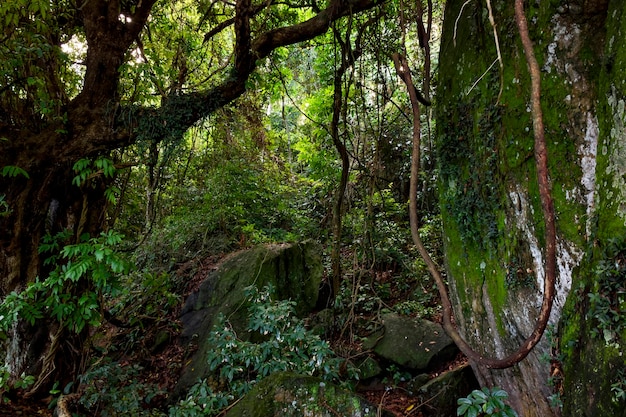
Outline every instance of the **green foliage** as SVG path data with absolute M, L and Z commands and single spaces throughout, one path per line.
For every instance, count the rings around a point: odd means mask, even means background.
M 30 178 L 27 172 L 23 169 L 17 166 L 8 165 L 3 167 L 0 171 L 0 175 L 4 177 L 12 177 L 23 176 L 27 179 Z M 6 200 L 6 195 L 0 193 L 0 217 L 4 217 L 10 214 L 11 211 L 8 203 Z
M 164 272 L 158 273 L 146 270 L 133 271 L 120 279 L 121 293 L 113 298 L 109 297 L 105 302 L 105 306 L 111 315 L 124 323 L 127 327 L 126 331 L 118 335 L 116 342 L 104 347 L 107 352 L 122 352 L 126 354 L 137 351 L 139 347 L 144 346 L 146 339 L 150 340 L 152 335 L 165 331 L 175 333 L 179 331 L 179 324 L 171 319 L 172 311 L 180 306 L 182 289 L 177 287 L 177 283 L 170 274 Z
M 349 283 L 346 280 L 341 287 L 341 290 L 335 301 L 335 308 L 339 310 L 348 310 L 352 308 L 357 312 L 368 314 L 371 314 L 379 311 L 384 303 L 380 296 L 372 288 L 370 284 L 364 284 L 358 283 L 351 288 Z
M 611 391 L 613 395 L 613 401 L 617 403 L 622 402 L 626 402 L 626 370 L 620 368 L 617 372 L 616 382 L 611 385 Z
M 10 214 L 11 211 L 9 205 L 6 200 L 6 196 L 4 195 L 0 195 L 0 217 L 4 217 Z
M 497 187 L 499 176 L 498 147 L 493 128 L 501 122 L 502 110 L 496 106 L 478 110 L 475 104 L 460 103 L 457 108 L 459 114 L 455 117 L 450 116 L 450 123 L 445 124 L 438 146 L 440 170 L 440 181 L 442 185 L 442 202 L 445 209 L 453 219 L 465 243 L 475 245 L 483 249 L 493 248 L 494 240 L 498 235 L 498 225 L 496 212 L 501 209 Z
M 0 4 L 0 21 L 5 32 L 3 40 L 0 44 L 0 78 L 4 87 L 0 92 L 0 106 L 4 109 L 11 109 L 17 123 L 25 127 L 41 126 L 43 122 L 63 119 L 62 99 L 65 93 L 60 91 L 64 86 L 58 84 L 62 72 L 71 64 L 67 61 L 58 45 L 59 41 L 65 41 L 65 37 L 60 34 L 62 30 L 57 22 L 63 19 L 68 22 L 67 10 L 72 7 L 64 0 L 52 3 L 39 0 L 17 0 Z
M 99 237 L 91 238 L 87 235 L 82 236 L 80 243 L 61 246 L 71 234 L 66 231 L 58 234 L 53 237 L 48 235 L 44 239 L 39 251 L 50 254 L 43 264 L 55 267 L 44 280 L 38 279 L 21 292 L 13 291 L 5 299 L 0 308 L 0 330 L 6 332 L 19 315 L 32 325 L 40 318 L 49 317 L 78 334 L 87 325 L 99 325 L 101 318 L 100 300 L 103 295 L 113 295 L 118 291 L 118 277 L 129 270 L 129 266 L 122 256 L 113 249 L 121 242 L 122 236 L 112 231 L 102 233 Z
M 161 416 L 164 414 L 156 410 L 149 410 L 150 404 L 155 397 L 164 394 L 155 385 L 138 381 L 139 376 L 142 369 L 139 365 L 124 365 L 118 362 L 106 362 L 93 367 L 78 379 L 84 387 L 84 391 L 78 402 L 94 415 L 105 417 L 122 416 L 144 417 L 153 416 Z
M 0 366 L 0 400 L 3 404 L 9 402 L 9 399 L 4 396 L 4 394 L 7 390 L 11 388 L 18 389 L 23 389 L 27 388 L 32 385 L 35 381 L 35 377 L 31 375 L 27 375 L 23 372 L 20 377 L 16 379 L 11 382 L 11 375 L 6 365 L 2 365 L 4 366 Z
M 28 179 L 30 178 L 27 172 L 23 169 L 17 166 L 7 165 L 8 166 L 4 166 L 0 172 L 0 175 L 4 177 L 16 177 L 19 175 L 21 175 Z
M 399 386 L 401 383 L 409 381 L 412 377 L 411 372 L 401 370 L 397 365 L 392 364 L 387 367 L 387 372 L 390 376 L 392 381 L 395 386 Z M 383 380 L 385 383 L 386 378 Z
M 588 294 L 590 307 L 587 314 L 587 318 L 592 318 L 598 326 L 591 330 L 593 338 L 602 338 L 608 346 L 621 350 L 621 342 L 626 329 L 626 272 L 626 239 L 616 239 L 610 239 L 603 249 L 602 258 L 597 264 L 594 272 L 597 277 L 595 281 L 596 289 Z
M 209 353 L 207 359 L 211 370 L 215 373 L 217 381 L 200 381 L 185 399 L 170 410 L 170 416 L 214 415 L 231 401 L 244 395 L 260 380 L 274 372 L 285 371 L 309 375 L 318 375 L 327 380 L 337 379 L 342 360 L 336 357 L 326 341 L 307 331 L 302 320 L 295 316 L 294 301 L 273 301 L 271 297 L 272 289 L 267 287 L 260 291 L 255 287 L 247 287 L 247 296 L 250 302 L 248 330 L 258 342 L 241 340 L 222 315 L 209 336 L 209 342 L 214 347 Z
M 113 313 L 117 310 L 123 310 L 129 321 L 130 326 L 134 324 L 138 321 L 140 316 L 145 316 L 162 318 L 173 308 L 179 305 L 181 301 L 181 296 L 174 292 L 175 283 L 170 275 L 164 272 L 158 273 L 147 271 L 133 272 L 126 277 L 123 281 L 123 285 L 125 290 L 119 301 L 116 301 Z
M 102 174 L 105 178 L 112 179 L 116 173 L 116 169 L 112 160 L 101 156 L 93 160 L 84 158 L 77 161 L 73 166 L 76 175 L 72 180 L 72 184 L 80 187 L 88 183 L 88 180 Z M 111 185 L 104 190 L 104 194 L 107 201 L 114 204 L 116 201 L 116 195 L 120 193 L 120 189 L 114 185 Z
M 484 416 L 513 417 L 517 417 L 517 413 L 508 405 L 503 402 L 508 398 L 508 394 L 503 390 L 497 387 L 491 388 L 484 387 L 480 390 L 475 390 L 466 397 L 458 399 L 457 416 L 473 417 Z
M 233 399 L 234 397 L 228 393 L 220 391 L 215 392 L 205 378 L 192 387 L 188 392 L 187 397 L 174 406 L 169 409 L 169 417 L 190 417 L 213 416 L 219 415 L 220 411 L 224 410 Z
M 140 262 L 156 262 L 160 264 L 183 261 L 201 253 L 218 254 L 240 246 L 277 241 L 293 241 L 316 234 L 315 219 L 319 217 L 317 206 L 311 202 L 307 193 L 311 185 L 304 180 L 294 180 L 270 160 L 258 161 L 258 155 L 250 156 L 245 149 L 232 149 L 219 149 L 209 152 L 190 169 L 203 175 L 199 178 L 191 176 L 183 179 L 187 186 L 171 185 L 163 195 L 164 204 L 169 204 L 173 213 L 165 217 L 154 230 L 151 236 L 137 254 Z M 187 202 L 187 206 L 175 206 L 181 201 Z
M 422 302 L 411 300 L 407 300 L 399 303 L 394 306 L 394 311 L 400 314 L 414 316 L 420 318 L 429 318 L 435 315 L 437 311 L 437 307 L 425 306 Z

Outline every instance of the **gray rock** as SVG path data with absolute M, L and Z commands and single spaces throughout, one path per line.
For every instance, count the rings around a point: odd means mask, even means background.
M 362 380 L 366 380 L 377 376 L 381 374 L 383 370 L 379 363 L 371 357 L 367 357 L 357 365 L 359 372 L 359 378 Z
M 446 335 L 441 325 L 427 320 L 410 318 L 391 313 L 383 316 L 383 327 L 368 338 L 364 344 L 364 348 L 373 350 L 377 355 L 394 363 L 414 371 L 422 371 L 432 368 L 435 364 L 452 358 L 458 351 L 452 340 Z
M 241 339 L 248 337 L 249 333 L 245 331 L 248 320 L 248 304 L 243 290 L 252 284 L 261 289 L 270 283 L 274 289 L 275 300 L 289 299 L 295 301 L 296 313 L 301 316 L 307 314 L 315 307 L 322 275 L 322 266 L 318 247 L 311 241 L 296 244 L 261 245 L 236 255 L 223 262 L 217 270 L 210 273 L 197 291 L 189 296 L 181 312 L 181 319 L 183 326 L 180 342 L 185 345 L 197 344 L 197 349 L 184 370 L 170 399 L 176 401 L 189 387 L 210 374 L 206 361 L 207 353 L 212 347 L 208 345 L 207 338 L 220 314 L 225 315 Z

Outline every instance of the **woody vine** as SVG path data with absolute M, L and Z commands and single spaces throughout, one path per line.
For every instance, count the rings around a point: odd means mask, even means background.
M 419 100 L 405 56 L 395 53 L 393 57 L 397 73 L 407 87 L 411 104 L 413 120 L 412 151 L 409 209 L 411 233 L 413 241 L 436 283 L 441 299 L 443 314 L 443 328 L 459 348 L 468 358 L 477 364 L 496 369 L 502 369 L 512 367 L 524 359 L 538 343 L 546 329 L 552 308 L 555 292 L 556 270 L 556 233 L 554 208 L 548 171 L 548 159 L 540 97 L 541 91 L 539 66 L 533 51 L 533 45 L 529 35 L 527 20 L 524 11 L 523 0 L 515 0 L 515 18 L 531 78 L 531 108 L 534 138 L 534 153 L 545 231 L 545 276 L 542 303 L 537 321 L 533 330 L 516 351 L 503 358 L 487 358 L 473 349 L 460 334 L 454 322 L 452 306 L 442 274 L 426 249 L 419 235 L 419 226 L 417 204 L 418 179 L 420 168 L 420 151 L 421 133 Z

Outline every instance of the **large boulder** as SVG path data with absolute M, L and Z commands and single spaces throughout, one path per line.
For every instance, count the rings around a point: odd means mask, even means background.
M 220 314 L 226 316 L 240 338 L 245 338 L 249 335 L 245 330 L 248 320 L 248 303 L 244 289 L 252 285 L 260 289 L 270 284 L 274 290 L 273 296 L 279 300 L 289 299 L 294 301 L 297 314 L 302 316 L 308 313 L 315 307 L 322 275 L 322 268 L 319 248 L 312 242 L 308 241 L 300 243 L 273 245 L 261 245 L 234 255 L 222 263 L 217 270 L 210 272 L 197 291 L 189 296 L 181 312 L 181 319 L 183 326 L 180 342 L 186 345 L 197 344 L 197 349 L 184 370 L 172 396 L 174 401 L 188 388 L 202 378 L 207 377 L 210 373 L 206 361 L 207 353 L 212 348 L 207 342 L 207 338 Z
M 269 376 L 261 381 L 226 414 L 227 417 L 334 417 L 338 416 L 347 417 L 373 417 L 378 416 L 378 407 L 366 401 L 351 391 L 345 390 L 314 377 L 281 372 Z M 389 416 L 384 411 L 381 416 Z
M 383 315 L 383 324 L 382 329 L 376 332 L 367 339 L 364 345 L 365 349 L 370 349 L 379 356 L 389 361 L 414 371 L 421 371 L 433 368 L 435 364 L 451 359 L 458 351 L 452 340 L 446 335 L 441 325 L 425 320 L 402 316 L 394 313 Z

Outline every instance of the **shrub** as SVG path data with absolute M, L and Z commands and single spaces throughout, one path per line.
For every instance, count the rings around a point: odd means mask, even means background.
M 283 371 L 319 376 L 326 380 L 338 379 L 341 359 L 336 357 L 327 342 L 307 330 L 302 320 L 295 316 L 295 303 L 291 301 L 274 301 L 271 297 L 272 287 L 267 287 L 260 291 L 255 287 L 248 287 L 247 296 L 250 301 L 248 331 L 261 341 L 257 343 L 240 339 L 224 316 L 220 317 L 209 337 L 209 341 L 213 348 L 209 353 L 207 358 L 210 368 L 215 374 L 215 379 L 199 381 L 190 391 L 186 399 L 180 401 L 177 406 L 170 409 L 170 416 L 214 415 L 235 399 L 243 396 L 260 380 L 274 372 Z
M 457 416 L 473 417 L 482 416 L 513 417 L 517 417 L 517 413 L 508 405 L 503 402 L 509 397 L 505 391 L 497 387 L 491 388 L 484 387 L 480 390 L 475 390 L 466 397 L 458 399 Z

